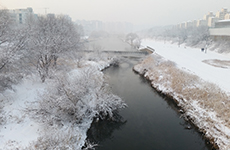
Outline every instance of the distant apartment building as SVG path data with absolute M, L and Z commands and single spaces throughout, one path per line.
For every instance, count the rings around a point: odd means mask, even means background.
M 177 25 L 177 27 L 182 28 L 187 28 L 195 26 L 193 25 L 196 24 L 194 21 L 186 21 L 188 22 L 184 22 Z
M 213 27 L 209 29 L 210 35 L 213 38 L 211 39 L 218 40 L 230 40 L 230 14 L 226 8 L 222 8 L 224 9 L 220 9 L 222 10 L 218 12 L 217 11 L 216 16 L 212 22 L 214 25 L 210 27 Z
M 196 27 L 197 27 L 197 24 L 198 20 L 193 20 L 192 23 L 193 21 L 193 26 Z
M 30 8 L 22 9 L 16 9 L 10 10 L 11 15 L 12 17 L 16 22 L 17 23 L 21 24 L 25 24 L 26 20 L 27 19 L 29 15 L 35 15 L 32 8 L 28 7 Z
M 178 24 L 177 27 L 180 28 L 185 28 L 194 27 L 205 26 L 209 27 L 210 36 L 215 40 L 220 40 L 218 39 L 225 40 L 230 40 L 230 13 L 226 8 L 222 8 L 221 10 L 216 13 L 216 15 L 213 14 L 213 12 L 209 12 L 208 14 L 204 15 L 203 19 L 199 20 L 190 21 Z
M 204 15 L 203 19 L 205 20 L 205 24 L 203 24 L 203 25 L 211 27 L 214 27 L 215 23 L 215 21 L 219 20 L 217 18 L 216 20 L 215 14 L 214 16 L 213 12 L 209 12 L 208 14 Z
M 215 17 L 214 17 L 210 17 L 209 16 L 207 25 L 210 27 L 215 27 L 215 22 L 216 22 L 220 19 Z
M 197 20 L 197 22 L 196 27 L 203 26 L 207 26 L 207 20 Z
M 84 31 L 86 35 L 90 35 L 91 32 L 96 31 L 105 31 L 111 33 L 118 34 L 123 33 L 127 33 L 132 32 L 133 28 L 133 25 L 131 23 L 123 22 L 104 22 L 96 20 L 92 20 L 88 21 L 84 20 L 77 20 L 76 23 L 80 25 L 84 28 Z
M 225 15 L 225 19 L 223 20 L 227 20 L 230 19 L 230 13 L 228 13 Z
M 219 21 L 220 20 L 226 20 L 230 19 L 230 13 L 227 8 L 222 8 L 221 10 L 216 13 L 216 14 L 215 16 L 213 12 L 210 12 L 202 17 L 204 18 L 200 20 L 189 21 L 178 25 L 177 24 L 178 28 L 198 27 L 201 26 L 207 26 L 211 28 L 214 28 L 215 27 L 215 23 Z
M 214 12 L 209 12 L 208 14 L 204 15 L 203 19 L 206 20 L 207 20 L 211 17 L 215 17 L 216 16 L 212 13 Z
M 194 26 L 194 22 L 192 21 L 188 21 L 186 22 L 185 23 L 185 28 L 195 27 Z
M 226 8 L 222 8 L 220 12 L 219 10 L 216 14 L 216 18 L 218 18 L 220 20 L 224 20 L 225 18 L 225 16 L 228 12 Z
M 179 28 L 186 28 L 185 22 L 179 24 Z
M 177 26 L 180 28 L 184 28 L 195 27 L 204 26 L 208 26 L 209 19 L 210 17 L 214 17 L 216 16 L 212 13 L 214 12 L 209 12 L 208 14 L 204 15 L 203 19 L 190 21 L 182 23 Z M 210 21 L 212 21 L 211 19 Z

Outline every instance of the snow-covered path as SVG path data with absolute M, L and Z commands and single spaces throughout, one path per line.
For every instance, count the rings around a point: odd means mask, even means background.
M 230 94 L 230 68 L 225 68 L 215 67 L 207 64 L 201 61 L 208 60 L 216 59 L 221 60 L 226 60 L 230 61 L 230 55 L 228 54 L 219 54 L 215 52 L 211 51 L 207 51 L 207 53 L 201 52 L 201 50 L 197 48 L 191 48 L 182 46 L 178 47 L 178 45 L 167 42 L 165 43 L 161 41 L 156 41 L 149 39 L 144 39 L 146 40 L 142 40 L 142 45 L 145 46 L 149 46 L 156 50 L 155 51 L 155 52 L 163 57 L 176 63 L 179 67 L 197 75 L 203 79 L 212 83 L 216 84 L 225 91 L 229 94 Z

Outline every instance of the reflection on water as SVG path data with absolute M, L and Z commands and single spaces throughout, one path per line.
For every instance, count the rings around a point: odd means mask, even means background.
M 120 130 L 124 124 L 128 121 L 125 120 L 125 122 L 122 117 L 117 113 L 116 112 L 115 117 L 117 119 L 113 120 L 103 120 L 97 121 L 95 120 L 92 124 L 91 128 L 87 131 L 88 139 L 91 143 L 96 143 L 100 145 L 100 143 L 107 139 L 111 139 L 113 134 L 114 130 Z

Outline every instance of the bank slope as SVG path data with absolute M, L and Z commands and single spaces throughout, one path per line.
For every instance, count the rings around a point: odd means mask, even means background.
M 173 98 L 178 105 L 183 111 L 183 116 L 191 121 L 198 127 L 200 131 L 204 133 L 204 136 L 210 140 L 213 145 L 217 148 L 225 150 L 226 149 L 230 149 L 230 119 L 230 113 L 229 111 L 230 107 L 229 96 L 220 88 L 216 85 L 212 83 L 208 82 L 204 80 L 198 76 L 190 73 L 182 69 L 175 63 L 166 59 L 155 53 L 146 58 L 138 65 L 134 66 L 134 70 L 145 77 L 151 81 L 151 85 L 157 90 L 168 96 Z

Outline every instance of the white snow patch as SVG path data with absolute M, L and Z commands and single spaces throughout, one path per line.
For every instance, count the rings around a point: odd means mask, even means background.
M 183 95 L 183 93 L 179 94 L 170 87 L 170 83 L 167 79 L 167 74 L 161 75 L 164 69 L 156 67 L 160 61 L 164 61 L 169 60 L 176 63 L 176 67 L 189 73 L 190 74 L 195 74 L 202 79 L 196 80 L 200 83 L 194 83 L 188 86 L 185 84 L 186 89 L 190 88 L 195 89 L 197 88 L 202 89 L 203 85 L 207 81 L 215 84 L 221 88 L 224 91 L 229 94 L 230 90 L 230 82 L 229 78 L 230 73 L 230 69 L 219 68 L 214 66 L 209 65 L 202 62 L 204 60 L 216 59 L 219 60 L 230 60 L 230 55 L 225 55 L 214 52 L 209 51 L 206 53 L 200 51 L 200 49 L 192 48 L 178 47 L 178 45 L 156 41 L 150 39 L 146 39 L 142 41 L 142 45 L 146 46 L 150 46 L 155 49 L 156 53 L 147 58 L 141 63 L 135 66 L 133 69 L 142 74 L 151 81 L 152 86 L 162 93 L 172 96 L 185 111 L 185 116 L 188 116 L 192 119 L 193 123 L 199 127 L 199 129 L 203 131 L 206 137 L 214 139 L 216 144 L 222 149 L 226 150 L 230 148 L 230 143 L 229 139 L 230 135 L 230 129 L 223 118 L 212 109 L 214 108 L 207 108 L 201 105 L 201 100 L 197 99 L 192 99 L 187 100 Z M 225 102 L 222 102 L 224 106 L 228 99 L 225 99 Z M 161 80 L 166 77 L 166 80 L 161 81 Z M 159 57 L 160 54 L 163 58 Z M 151 58 L 154 60 L 152 62 Z
M 33 142 L 37 140 L 40 136 L 45 134 L 46 130 L 41 124 L 32 120 L 29 115 L 25 110 L 28 108 L 30 103 L 37 101 L 40 95 L 44 92 L 51 82 L 49 83 L 48 78 L 46 83 L 41 83 L 39 77 L 33 76 L 29 76 L 31 77 L 24 78 L 20 84 L 13 86 L 12 90 L 7 89 L 4 93 L 0 93 L 0 100 L 3 107 L 1 114 L 5 118 L 6 122 L 1 124 L 0 125 L 0 150 L 9 149 L 13 150 L 18 148 L 23 149 L 28 146 Z M 75 127 L 74 131 L 79 135 L 78 148 L 79 150 L 84 145 L 86 137 L 87 137 L 86 133 L 92 122 L 92 118 L 90 119 L 85 119 L 79 126 Z M 100 61 L 96 62 L 92 61 L 85 61 L 83 66 L 94 67 L 98 69 L 98 70 L 102 70 L 110 65 L 112 61 L 107 59 L 107 61 Z M 70 77 L 75 77 L 79 75 L 79 67 L 78 69 L 74 69 L 68 73 Z M 62 130 L 69 130 L 64 127 Z
M 5 103 L 5 105 L 3 109 L 4 116 L 6 117 L 6 124 L 1 125 L 0 136 L 0 149 L 2 149 L 9 144 L 10 141 L 16 141 L 13 143 L 18 143 L 16 144 L 21 146 L 19 147 L 24 147 L 30 143 L 32 141 L 36 140 L 39 135 L 39 131 L 40 125 L 36 123 L 28 117 L 25 111 L 28 102 L 36 101 L 36 100 L 39 95 L 38 93 L 42 93 L 45 88 L 46 84 L 39 83 L 41 82 L 34 80 L 33 77 L 25 79 L 19 84 L 14 86 L 12 90 L 8 90 L 3 93 L 3 97 L 1 97 Z
M 201 52 L 202 51 L 198 48 L 193 48 L 181 46 L 179 48 L 178 45 L 169 43 L 167 42 L 156 41 L 151 39 L 144 39 L 141 44 L 144 46 L 149 46 L 155 49 L 155 52 L 165 58 L 174 62 L 178 65 L 178 67 L 183 69 L 189 72 L 197 75 L 206 81 L 212 82 L 212 83 L 216 84 L 224 90 L 229 94 L 230 94 L 230 77 L 230 69 L 227 69 L 215 67 L 202 62 L 204 60 L 216 59 L 221 60 L 230 60 L 230 54 L 221 54 L 211 51 L 208 50 L 207 53 Z

